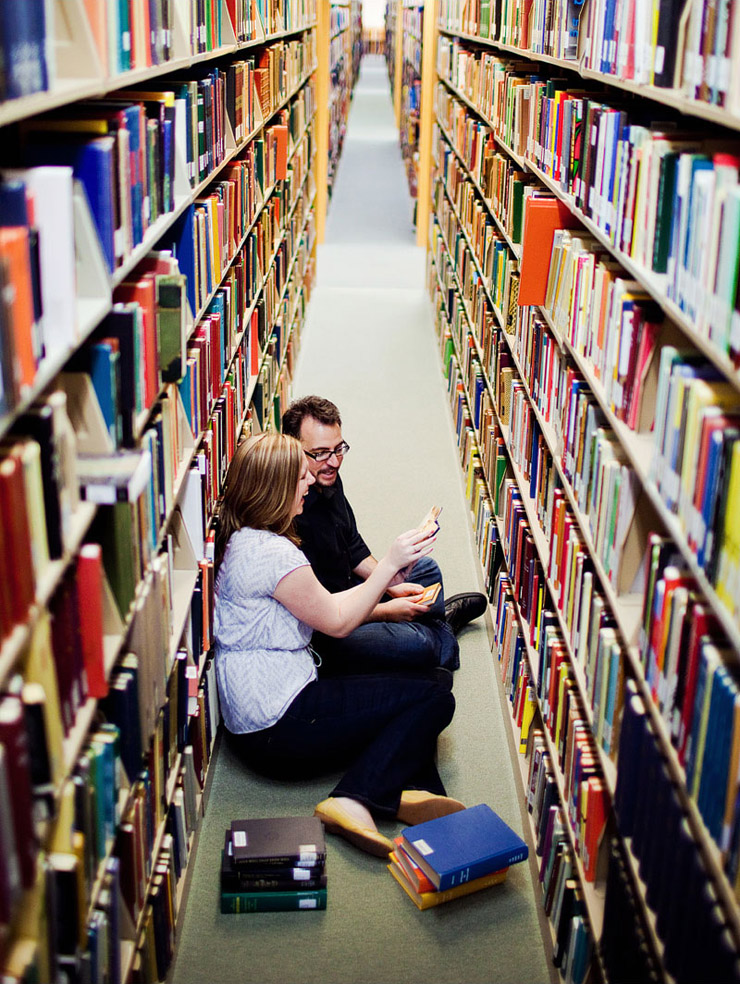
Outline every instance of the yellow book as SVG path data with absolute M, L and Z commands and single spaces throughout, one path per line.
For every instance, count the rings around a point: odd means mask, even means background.
M 520 732 L 519 750 L 521 754 L 526 754 L 529 734 L 531 725 L 535 715 L 537 704 L 535 692 L 531 686 L 527 686 L 524 699 L 522 722 Z
M 740 501 L 740 441 L 736 441 L 733 446 L 730 462 L 729 477 L 725 493 L 727 499 L 717 578 L 717 592 L 720 599 L 737 618 L 740 607 L 740 513 L 737 506 Z
M 392 851 L 390 855 L 391 862 L 387 867 L 391 874 L 406 892 L 417 907 L 422 910 L 434 907 L 503 882 L 507 878 L 508 867 L 473 880 L 442 891 L 425 892 L 417 893 L 409 881 Z
M 49 611 L 45 610 L 40 613 L 34 627 L 23 667 L 24 683 L 22 697 L 25 704 L 34 704 L 38 708 L 46 735 L 50 780 L 56 790 L 65 772 L 63 742 L 64 738 L 56 671 L 51 644 L 50 623 Z

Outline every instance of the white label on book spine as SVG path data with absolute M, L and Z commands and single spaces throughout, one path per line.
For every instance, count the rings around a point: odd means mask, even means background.
M 247 843 L 247 837 L 246 832 L 237 830 L 232 832 L 232 840 L 235 847 L 246 847 Z
M 299 909 L 315 909 L 317 906 L 317 900 L 309 898 L 307 899 L 299 899 Z
M 413 846 L 422 854 L 425 856 L 433 853 L 433 848 L 423 839 L 418 839 L 413 842 Z

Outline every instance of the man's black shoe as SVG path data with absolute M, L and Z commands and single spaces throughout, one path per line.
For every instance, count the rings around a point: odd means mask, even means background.
M 486 609 L 488 602 L 486 595 L 476 592 L 455 594 L 446 600 L 445 607 L 445 613 L 448 624 L 456 635 L 471 621 L 483 615 Z

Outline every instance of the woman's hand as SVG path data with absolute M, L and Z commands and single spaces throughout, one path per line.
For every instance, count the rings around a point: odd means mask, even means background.
M 409 567 L 431 552 L 438 532 L 438 527 L 431 530 L 421 531 L 417 529 L 410 530 L 398 536 L 389 549 L 386 555 L 386 559 L 393 567 L 396 572 Z

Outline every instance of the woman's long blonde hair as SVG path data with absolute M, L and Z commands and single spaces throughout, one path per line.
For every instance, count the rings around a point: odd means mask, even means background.
M 237 448 L 228 470 L 219 515 L 219 522 L 216 540 L 215 565 L 217 571 L 223 558 L 229 539 L 233 533 L 245 526 L 261 530 L 267 530 L 286 537 L 298 546 L 300 541 L 295 531 L 291 514 L 303 465 L 304 456 L 299 440 L 280 433 L 269 432 L 250 437 Z

